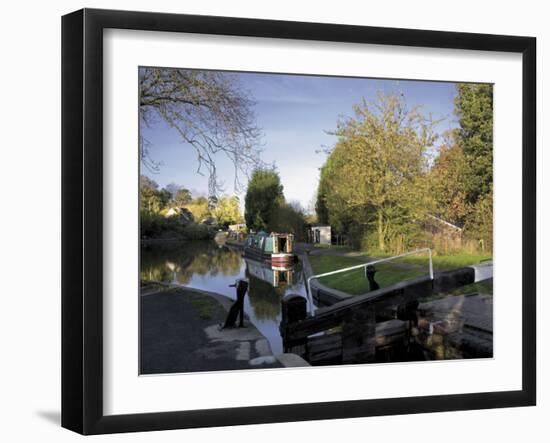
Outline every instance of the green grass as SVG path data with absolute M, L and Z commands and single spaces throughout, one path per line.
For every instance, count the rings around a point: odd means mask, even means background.
M 321 273 L 330 272 L 339 269 L 356 265 L 363 263 L 357 259 L 352 257 L 327 255 L 310 255 L 309 260 L 312 266 L 315 273 Z
M 462 253 L 464 254 L 442 255 L 436 255 L 432 257 L 433 266 L 435 271 L 440 271 L 464 267 L 475 264 L 479 264 L 480 262 L 492 259 L 492 255 L 482 254 L 470 254 Z M 412 256 L 400 259 L 403 263 L 424 265 L 426 266 L 428 262 L 428 258 L 426 254 L 422 255 Z
M 217 307 L 217 303 L 212 300 L 206 296 L 199 298 L 193 298 L 191 301 L 193 306 L 199 313 L 199 317 L 204 320 L 209 320 L 213 318 L 213 315 Z
M 432 259 L 434 270 L 440 271 L 463 267 L 475 264 L 479 264 L 480 262 L 492 259 L 492 255 L 488 254 L 464 253 L 457 253 L 446 255 L 439 255 L 432 252 Z M 428 260 L 428 256 L 426 252 L 423 252 L 418 254 L 405 257 L 398 259 L 399 262 L 415 265 L 427 266 Z M 380 258 L 392 257 L 391 254 L 373 251 L 362 253 L 362 255 Z
M 185 296 L 191 303 L 194 309 L 198 312 L 199 316 L 202 320 L 210 320 L 215 317 L 215 315 L 218 311 L 222 312 L 223 309 L 216 300 L 208 296 L 192 292 L 184 289 L 178 288 L 171 288 L 169 291 L 172 293 Z
M 222 306 L 213 298 L 207 295 L 201 294 L 185 288 L 170 287 L 152 282 L 145 281 L 141 281 L 140 287 L 142 292 L 164 292 L 185 297 L 191 304 L 202 320 L 210 320 L 216 317 L 224 316 L 225 312 Z
M 423 255 L 401 258 L 394 262 L 375 264 L 377 271 L 375 279 L 381 287 L 386 287 L 401 281 L 428 275 L 428 255 Z M 364 294 L 370 290 L 363 268 L 359 269 L 321 278 L 320 282 L 325 285 L 352 295 Z M 365 263 L 357 258 L 329 255 L 308 256 L 315 275 Z M 476 264 L 491 258 L 487 255 L 457 254 L 456 255 L 440 256 L 433 257 L 434 270 L 441 271 Z M 468 292 L 473 292 L 476 288 L 470 288 Z M 489 288 L 480 288 L 487 292 Z
M 492 280 L 487 280 L 489 281 L 484 281 L 460 287 L 455 289 L 451 291 L 451 294 L 456 295 L 466 294 L 473 293 L 488 294 L 493 295 L 493 285 Z
M 364 271 L 360 269 L 318 279 L 321 283 L 332 288 L 354 295 L 365 293 L 369 290 L 368 282 L 364 277 Z M 315 274 L 319 274 L 329 272 L 363 263 L 355 258 L 338 256 L 322 255 L 318 256 L 310 256 L 309 261 Z
M 370 290 L 368 281 L 365 276 L 364 268 L 354 270 L 321 278 L 319 281 L 325 285 L 352 295 L 364 294 Z M 376 265 L 377 273 L 375 279 L 381 287 L 387 287 L 400 281 L 422 276 L 427 274 L 427 268 L 412 266 L 401 266 L 398 264 L 383 263 Z M 311 256 L 309 257 L 313 270 L 316 274 L 328 272 L 365 263 L 357 258 L 325 255 L 323 256 Z

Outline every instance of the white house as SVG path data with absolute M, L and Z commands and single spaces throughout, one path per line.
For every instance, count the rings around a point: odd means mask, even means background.
M 308 231 L 308 239 L 310 243 L 318 244 L 322 244 L 331 245 L 331 226 L 312 226 Z

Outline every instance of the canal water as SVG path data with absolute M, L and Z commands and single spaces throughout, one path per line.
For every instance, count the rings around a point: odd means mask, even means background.
M 141 245 L 141 261 L 140 278 L 144 280 L 165 282 L 218 293 L 232 299 L 236 299 L 235 288 L 229 287 L 236 279 L 245 278 L 249 283 L 249 289 L 245 301 L 245 312 L 253 325 L 269 340 L 273 353 L 282 353 L 282 342 L 279 330 L 279 325 L 281 318 L 281 301 L 284 296 L 291 293 L 306 296 L 305 282 L 299 262 L 290 269 L 284 270 L 273 269 L 268 265 L 243 257 L 241 250 L 218 244 L 213 241 L 189 241 L 166 244 L 152 245 Z

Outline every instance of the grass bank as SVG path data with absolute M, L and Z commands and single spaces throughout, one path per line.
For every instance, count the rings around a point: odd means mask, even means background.
M 491 260 L 493 256 L 486 254 L 471 254 L 461 253 L 463 254 L 443 255 L 436 255 L 432 257 L 433 266 L 435 271 L 441 271 L 458 268 L 480 263 L 484 261 Z M 428 259 L 426 255 L 422 256 L 415 256 L 405 257 L 399 260 L 401 262 L 411 264 L 426 266 Z
M 140 291 L 142 295 L 145 295 L 155 293 L 160 293 L 184 297 L 187 302 L 191 305 L 198 316 L 202 320 L 209 320 L 221 316 L 222 319 L 225 315 L 225 311 L 218 301 L 213 298 L 203 294 L 199 293 L 195 290 L 182 287 L 171 287 L 154 282 L 142 281 L 140 284 Z
M 376 264 L 377 272 L 375 278 L 380 287 L 387 287 L 400 281 L 428 275 L 428 259 L 426 255 L 401 258 L 394 262 Z M 370 290 L 363 268 L 355 270 L 321 278 L 320 282 L 325 285 L 353 295 L 363 294 Z M 315 274 L 324 273 L 365 263 L 360 258 L 325 254 L 309 256 L 309 260 Z M 491 258 L 487 255 L 457 254 L 456 255 L 438 256 L 433 257 L 434 271 L 442 271 L 480 263 Z M 471 292 L 475 291 L 477 287 L 465 287 Z M 457 293 L 464 293 L 457 289 Z

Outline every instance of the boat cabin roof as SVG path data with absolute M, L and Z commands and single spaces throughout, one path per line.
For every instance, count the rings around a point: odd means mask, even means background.
M 274 232 L 268 233 L 264 231 L 260 231 L 254 234 L 251 234 L 251 236 L 260 237 L 272 237 L 281 238 L 292 237 L 295 235 L 288 233 L 278 233 Z

